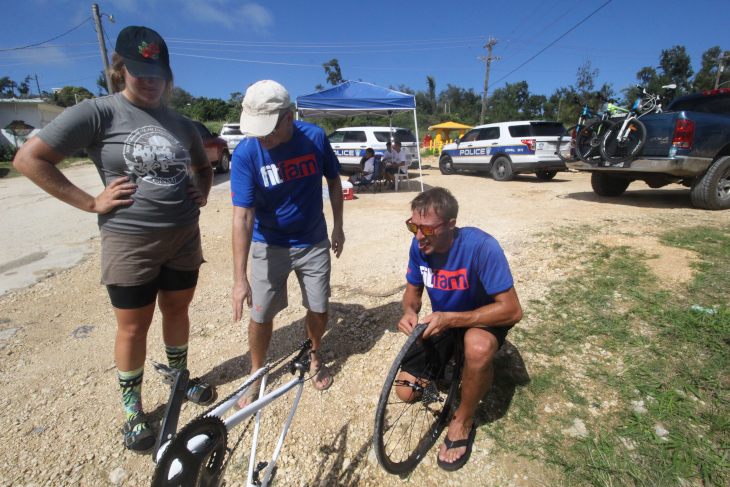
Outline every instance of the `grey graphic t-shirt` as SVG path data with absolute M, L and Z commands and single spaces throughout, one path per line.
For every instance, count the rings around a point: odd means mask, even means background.
M 133 105 L 122 93 L 84 101 L 67 109 L 39 133 L 38 137 L 58 152 L 68 156 L 80 149 L 86 148 L 89 156 L 96 166 L 105 186 L 120 177 L 127 176 L 138 185 L 137 192 L 131 196 L 133 204 L 118 207 L 109 213 L 99 216 L 99 225 L 109 231 L 130 234 L 146 234 L 189 225 L 198 221 L 199 207 L 186 193 L 191 175 L 190 167 L 205 164 L 207 158 L 200 134 L 188 119 L 162 105 L 154 110 Z

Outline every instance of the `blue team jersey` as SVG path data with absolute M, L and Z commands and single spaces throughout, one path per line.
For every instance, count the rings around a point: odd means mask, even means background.
M 513 286 L 513 280 L 506 257 L 498 242 L 490 235 L 476 228 L 466 227 L 455 229 L 454 243 L 447 253 L 441 254 L 424 255 L 419 249 L 417 240 L 413 238 L 406 277 L 407 282 L 415 286 L 425 286 L 432 304 L 432 311 L 455 312 L 472 311 L 495 301 L 491 296 L 507 290 Z
M 323 130 L 317 126 L 306 122 L 294 121 L 293 136 L 288 142 L 265 151 L 255 137 L 242 140 L 234 150 L 231 167 L 231 189 L 233 205 L 246 208 L 255 208 L 255 217 L 253 240 L 283 247 L 304 247 L 316 244 L 328 237 L 323 211 L 322 188 L 322 176 L 328 179 L 339 178 L 340 165 Z

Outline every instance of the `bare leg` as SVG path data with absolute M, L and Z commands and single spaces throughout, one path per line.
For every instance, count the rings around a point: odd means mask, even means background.
M 181 346 L 187 344 L 189 340 L 190 321 L 188 311 L 195 292 L 195 287 L 183 290 L 175 291 L 160 290 L 158 293 L 158 302 L 162 317 L 163 340 L 166 346 Z
M 155 309 L 155 302 L 144 307 L 135 309 L 124 309 L 114 308 L 118 327 L 114 348 L 116 367 L 122 371 L 133 371 L 143 366 L 146 358 L 146 345 L 147 335 Z
M 265 365 L 266 355 L 273 331 L 273 320 L 268 321 L 263 323 L 259 323 L 251 319 L 249 323 L 249 342 L 252 366 L 251 367 L 251 373 L 254 373 Z M 238 406 L 242 408 L 252 403 L 256 398 L 245 394 L 238 402 Z M 256 386 L 252 385 L 250 391 Z
M 326 328 L 328 317 L 328 312 L 318 313 L 308 310 L 305 319 L 306 330 L 308 338 L 312 341 L 312 349 L 319 351 L 322 337 Z M 323 371 L 315 376 L 315 387 L 319 389 L 326 387 L 327 383 L 331 380 L 331 376 Z M 319 354 L 312 354 L 312 362 L 310 368 L 311 371 L 318 370 L 321 366 L 321 358 Z
M 450 423 L 447 435 L 452 442 L 468 438 L 472 427 L 474 415 L 479 402 L 489 389 L 492 383 L 494 372 L 492 360 L 498 349 L 497 339 L 490 333 L 484 330 L 476 328 L 472 328 L 466 331 L 464 339 L 465 363 L 462 375 L 461 396 L 461 402 L 459 407 Z M 453 463 L 466 453 L 466 447 L 457 448 L 447 451 L 446 445 L 442 444 L 439 453 L 439 460 Z

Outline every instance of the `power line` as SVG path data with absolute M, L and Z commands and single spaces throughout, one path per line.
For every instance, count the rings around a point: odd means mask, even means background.
M 93 76 L 93 77 L 80 78 L 71 80 L 59 81 L 57 82 L 47 83 L 43 85 L 39 85 L 44 87 L 49 86 L 58 85 L 66 83 L 91 79 L 95 79 L 99 78 L 97 76 Z
M 334 43 L 335 44 L 309 44 L 305 43 L 273 42 L 235 41 L 215 40 L 180 38 L 166 38 L 166 43 L 186 43 L 220 45 L 238 46 L 247 47 L 274 47 L 311 48 L 341 48 L 345 47 L 380 46 L 416 45 L 451 42 L 460 42 L 481 39 L 482 35 L 476 37 L 470 37 L 439 39 L 416 40 L 400 41 L 366 42 Z
M 97 42 L 95 41 L 93 42 L 78 43 L 62 44 L 57 44 L 45 46 L 29 47 L 23 48 L 27 50 L 36 49 L 48 49 L 62 47 L 76 46 L 85 45 L 96 44 Z M 10 49 L 7 49 L 3 51 L 7 51 Z
M 29 45 L 27 46 L 11 48 L 0 49 L 0 51 L 9 51 L 26 49 L 43 44 L 47 43 L 64 36 L 77 29 L 83 25 L 91 19 L 91 16 L 84 21 L 80 24 L 66 32 L 60 35 L 48 40 L 34 44 Z
M 498 83 L 515 72 L 538 56 L 561 39 L 567 35 L 590 18 L 614 0 L 609 0 L 595 10 L 590 14 L 573 27 L 547 46 L 532 57 L 513 70 L 512 71 L 495 82 L 495 84 Z
M 369 50 L 345 51 L 266 51 L 241 50 L 231 49 L 214 49 L 190 47 L 182 47 L 176 46 L 176 49 L 203 51 L 226 52 L 254 53 L 263 54 L 350 54 L 373 53 L 400 52 L 426 51 L 435 50 L 440 50 L 469 47 L 468 45 L 464 45 L 460 46 L 450 46 L 432 47 L 408 49 Z
M 96 55 L 90 56 L 85 56 L 66 58 L 57 58 L 45 60 L 39 60 L 31 62 L 18 63 L 10 64 L 0 65 L 0 67 L 14 66 L 27 65 L 31 65 L 39 63 L 58 62 L 62 62 L 70 60 L 85 59 L 98 56 L 98 52 Z

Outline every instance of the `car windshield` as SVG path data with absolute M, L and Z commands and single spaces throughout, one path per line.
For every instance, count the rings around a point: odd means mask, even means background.
M 730 114 L 730 95 L 710 95 L 706 96 L 696 97 L 685 99 L 679 99 L 669 106 L 668 110 L 676 112 L 685 111 L 691 111 L 726 115 Z
M 221 135 L 243 135 L 240 129 L 231 127 L 223 127 L 222 130 Z
M 410 130 L 406 129 L 394 130 L 394 141 L 399 143 L 403 143 L 416 142 L 416 138 Z M 375 131 L 374 134 L 378 142 L 385 143 L 391 140 L 390 139 L 389 132 L 385 131 Z

